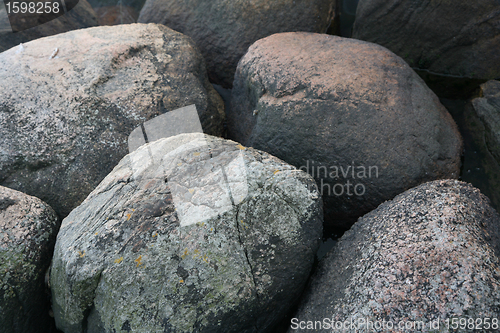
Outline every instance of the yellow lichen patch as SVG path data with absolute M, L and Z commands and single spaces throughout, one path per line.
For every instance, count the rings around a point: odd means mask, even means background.
M 98 235 L 98 232 L 95 232 L 95 235 Z
M 280 172 L 280 170 L 276 170 L 272 173 L 275 175 L 279 172 Z
M 213 231 L 215 229 L 211 228 L 210 231 Z
M 200 156 L 200 152 L 194 152 L 193 155 L 196 156 Z
M 181 258 L 184 259 L 188 254 L 189 253 L 187 247 L 184 251 L 183 255 L 181 255 Z
M 85 255 L 85 249 L 83 252 L 79 251 L 78 252 L 80 258 L 83 258 Z
M 245 147 L 240 144 L 238 144 L 237 147 L 238 148 L 241 150 L 245 150 L 247 148 Z
M 123 257 L 121 257 L 119 258 L 114 260 L 114 263 L 118 264 L 122 262 L 123 261 Z
M 131 214 L 130 213 L 126 215 L 127 217 L 127 221 L 131 218 Z
M 193 189 L 188 189 L 188 191 L 192 194 L 193 194 L 195 190 Z
M 138 267 L 144 263 L 141 262 L 142 258 L 142 255 L 141 255 L 135 260 L 134 260 L 137 264 L 136 263 L 136 267 Z
M 242 220 L 241 219 L 241 224 L 246 228 L 244 229 L 248 229 L 248 227 L 246 223 Z
M 177 166 L 181 166 L 182 164 L 183 163 L 178 163 Z
M 182 279 L 178 282 L 180 283 L 184 283 L 184 280 Z
M 206 263 L 210 263 L 208 261 L 208 257 L 209 256 L 205 255 L 204 254 L 203 259 Z
M 151 236 L 154 237 L 158 236 L 158 233 L 156 232 Z

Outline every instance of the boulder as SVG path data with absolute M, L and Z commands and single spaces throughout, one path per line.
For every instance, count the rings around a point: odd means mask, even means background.
M 301 293 L 310 272 L 322 233 L 321 198 L 315 190 L 312 177 L 268 154 L 230 141 L 197 133 L 190 133 L 162 139 L 142 146 L 124 158 L 90 195 L 63 222 L 57 239 L 50 277 L 56 326 L 66 333 L 88 332 L 268 332 L 287 312 Z
M 26 30 L 14 33 L 12 29 L 4 5 L 0 6 L 0 53 L 20 44 L 44 37 L 58 34 L 73 30 L 95 26 L 98 24 L 97 16 L 89 3 L 85 0 L 78 0 L 78 3 L 69 11 L 65 14 L 55 19 L 40 25 L 30 28 Z M 29 17 L 19 19 L 37 18 L 31 14 Z
M 498 255 L 500 235 L 500 215 L 490 206 L 488 198 L 469 184 L 453 180 L 439 180 L 424 184 L 403 193 L 363 217 L 347 232 L 321 262 L 305 293 L 301 304 L 291 323 L 290 332 L 298 332 L 297 325 L 314 325 L 314 321 L 319 320 L 316 332 L 332 332 L 328 325 L 346 325 L 346 332 L 448 332 L 460 327 L 459 333 L 475 329 L 498 330 L 500 311 L 500 269 Z M 489 318 L 488 328 L 485 318 Z
M 476 98 L 471 101 L 472 106 L 475 112 L 485 127 L 485 142 L 490 152 L 500 165 L 500 81 L 495 81 L 493 80 L 481 85 L 481 97 Z
M 473 166 L 478 170 L 472 170 L 472 175 L 479 170 L 484 170 L 485 176 L 482 177 L 478 176 L 470 180 L 475 182 L 476 186 L 480 187 L 482 192 L 488 196 L 498 211 L 500 206 L 500 172 L 500 81 L 493 81 L 493 80 L 481 85 L 480 96 L 468 101 L 465 105 L 464 117 L 465 119 L 464 137 L 469 136 L 470 143 L 465 148 L 473 151 L 478 158 Z M 464 174 L 471 172 L 466 164 L 464 164 Z
M 49 267 L 57 232 L 59 225 L 59 221 L 54 211 L 47 204 L 36 198 L 14 190 L 0 186 L 0 227 L 1 231 L 0 244 L 0 320 L 1 324 L 0 332 L 11 333 L 22 333 L 47 332 L 51 326 L 49 294 L 45 290 L 45 278 L 46 272 Z
M 107 27 L 98 27 L 68 32 L 23 44 L 0 54 L 0 164 L 0 184 L 37 196 L 52 206 L 60 217 L 64 217 L 84 199 L 128 152 L 127 145 L 129 133 L 145 121 L 176 108 L 192 104 L 196 105 L 203 130 L 214 135 L 222 135 L 224 114 L 222 100 L 208 81 L 202 57 L 190 38 L 161 25 L 151 24 L 132 24 Z
M 267 152 L 313 175 L 322 194 L 325 206 L 325 223 L 342 228 L 348 228 L 356 218 L 374 209 L 381 203 L 410 188 L 430 180 L 458 177 L 462 143 L 456 124 L 435 95 L 403 60 L 388 50 L 373 43 L 327 35 L 308 33 L 282 33 L 268 37 L 253 44 L 239 63 L 232 92 L 232 106 L 228 116 L 228 134 L 231 139 Z
M 164 24 L 193 38 L 200 49 L 206 61 L 210 80 L 226 88 L 231 87 L 238 62 L 251 44 L 260 39 L 276 33 L 291 31 L 326 32 L 334 16 L 336 0 L 282 0 L 278 1 L 256 0 L 250 2 L 245 0 L 147 0 L 140 13 L 138 22 L 151 22 Z
M 409 0 L 360 0 L 357 8 L 356 19 L 353 29 L 353 38 L 359 39 L 376 43 L 386 47 L 404 59 L 413 67 L 432 74 L 438 74 L 442 77 L 448 77 L 455 88 L 463 90 L 459 82 L 453 82 L 457 77 L 486 80 L 500 78 L 500 6 L 498 0 L 489 0 L 469 1 L 463 0 L 442 2 L 427 0 L 423 1 Z M 476 82 L 462 82 L 462 84 L 470 84 Z

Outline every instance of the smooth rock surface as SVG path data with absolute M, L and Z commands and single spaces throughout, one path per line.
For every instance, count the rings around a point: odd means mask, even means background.
M 410 188 L 429 180 L 458 177 L 462 143 L 456 124 L 436 96 L 404 61 L 388 50 L 376 44 L 333 36 L 308 33 L 282 33 L 260 40 L 253 45 L 239 63 L 232 92 L 232 106 L 228 116 L 228 134 L 231 139 L 267 152 L 313 175 L 323 196 L 325 207 L 325 222 L 345 229 L 358 217 L 374 209 L 381 203 Z
M 47 204 L 36 198 L 14 190 L 0 186 L 0 319 L 0 333 L 22 333 L 47 332 L 50 327 L 49 311 L 50 307 L 49 296 L 45 290 L 45 273 L 49 266 L 59 226 L 59 221 L 54 211 Z
M 305 293 L 296 317 L 300 320 L 322 320 L 326 318 L 356 323 L 360 320 L 383 323 L 391 321 L 395 327 L 389 332 L 448 332 L 453 330 L 446 328 L 446 318 L 451 323 L 452 318 L 500 318 L 500 269 L 498 255 L 500 235 L 500 216 L 489 204 L 489 199 L 469 184 L 452 180 L 440 180 L 424 184 L 405 192 L 361 218 L 340 240 L 332 250 L 321 262 Z M 423 329 L 398 329 L 398 323 L 422 321 L 426 324 Z M 440 329 L 429 329 L 429 323 L 439 319 Z M 374 332 L 363 326 L 356 326 L 358 332 Z M 315 331 L 332 332 L 324 327 Z M 354 332 L 354 326 L 346 331 Z M 301 331 L 291 328 L 289 332 Z M 459 332 L 472 331 L 470 328 Z
M 63 221 L 54 252 L 51 280 L 55 318 L 58 328 L 66 332 L 268 332 L 286 313 L 300 294 L 307 280 L 322 233 L 321 197 L 314 190 L 312 177 L 263 152 L 244 147 L 234 142 L 201 134 L 182 134 L 144 145 L 125 157 L 91 194 Z
M 33 41 L 0 54 L 0 164 L 0 184 L 37 196 L 51 205 L 60 217 L 64 217 L 85 198 L 128 152 L 127 141 L 132 130 L 147 120 L 174 109 L 192 104 L 196 105 L 203 129 L 206 133 L 221 135 L 223 131 L 224 110 L 222 100 L 208 81 L 203 60 L 190 38 L 161 25 L 132 24 L 109 27 L 98 27 L 74 31 Z
M 335 10 L 335 0 L 255 0 L 251 1 L 241 0 L 147 0 L 140 14 L 138 22 L 151 22 L 164 24 L 193 38 L 200 49 L 206 61 L 210 80 L 215 83 L 227 88 L 232 86 L 235 71 L 239 60 L 245 53 L 250 45 L 260 39 L 279 32 L 295 31 L 326 32 L 333 18 Z
M 6 10 L 4 6 L 0 6 L 0 53 L 11 48 L 17 46 L 21 43 L 25 43 L 37 39 L 83 28 L 96 26 L 98 22 L 96 14 L 90 5 L 86 0 L 78 0 L 78 3 L 67 13 L 53 20 L 38 26 L 19 32 L 13 33 Z M 32 15 L 23 19 L 29 19 L 35 17 Z
M 353 29 L 353 38 L 364 40 L 376 43 L 386 47 L 404 59 L 413 67 L 426 70 L 438 74 L 481 79 L 493 79 L 500 78 L 500 2 L 496 0 L 481 0 L 475 1 L 459 0 L 455 1 L 411 0 L 360 0 L 357 7 L 356 18 Z

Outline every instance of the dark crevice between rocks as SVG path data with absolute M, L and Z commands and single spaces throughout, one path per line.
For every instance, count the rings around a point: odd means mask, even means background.
M 260 304 L 260 298 L 257 289 L 257 282 L 255 278 L 254 270 L 250 261 L 247 249 L 244 244 L 243 241 L 240 228 L 240 225 L 238 221 L 239 217 L 239 206 L 234 206 L 234 202 L 233 205 L 236 209 L 235 220 L 236 225 L 238 234 L 238 239 L 241 246 L 244 252 L 247 263 L 252 277 L 252 281 L 254 285 L 256 300 L 257 298 L 257 303 Z M 257 327 L 258 319 L 254 313 L 252 313 L 252 319 L 253 325 L 255 332 L 260 332 L 258 325 Z M 230 194 L 232 202 L 234 200 L 233 199 L 231 195 Z

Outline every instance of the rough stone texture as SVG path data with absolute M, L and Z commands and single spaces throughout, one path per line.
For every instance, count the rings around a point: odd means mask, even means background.
M 440 180 L 427 183 L 405 192 L 361 218 L 340 240 L 332 250 L 320 263 L 318 270 L 308 287 L 296 317 L 301 320 L 321 320 L 326 317 L 335 320 L 349 320 L 392 321 L 395 328 L 389 332 L 429 332 L 429 322 L 441 319 L 439 332 L 447 332 L 445 319 L 459 318 L 500 318 L 500 269 L 498 257 L 500 216 L 490 205 L 487 198 L 469 184 L 452 180 Z M 419 330 L 399 330 L 396 325 L 402 321 L 424 321 L 427 328 Z M 369 331 L 358 326 L 360 333 Z M 471 332 L 470 328 L 458 332 Z
M 0 333 L 20 333 L 47 332 L 50 326 L 49 310 L 50 306 L 48 295 L 45 291 L 45 273 L 49 266 L 59 224 L 56 214 L 47 204 L 38 199 L 17 191 L 0 186 L 0 318 Z
M 404 61 L 383 47 L 362 41 L 312 33 L 282 33 L 260 40 L 253 45 L 239 63 L 232 92 L 232 106 L 228 116 L 228 134 L 231 139 L 267 152 L 299 168 L 312 172 L 322 193 L 325 206 L 325 221 L 330 224 L 346 227 L 358 217 L 377 207 L 381 203 L 410 188 L 426 181 L 442 178 L 457 178 L 459 174 L 461 147 L 461 139 L 454 121 L 435 95 Z M 357 193 L 364 195 L 354 195 L 353 184 L 358 184 Z M 367 171 L 363 176 L 362 167 Z
M 403 58 L 413 67 L 440 74 L 486 79 L 493 79 L 500 78 L 500 2 L 496 0 L 481 0 L 477 1 L 457 0 L 436 1 L 430 0 L 360 0 L 357 8 L 356 19 L 353 29 L 353 38 L 361 39 L 379 44 L 386 47 Z
M 207 62 L 209 77 L 212 82 L 227 88 L 232 86 L 235 71 L 239 60 L 245 53 L 250 45 L 260 39 L 279 32 L 295 31 L 326 32 L 334 15 L 336 0 L 254 0 L 250 2 L 245 0 L 147 0 L 140 14 L 138 21 L 161 23 L 190 36 L 195 40 Z
M 499 164 L 500 162 L 500 81 L 489 81 L 481 86 L 481 97 L 472 100 L 472 105 L 476 113 L 485 127 L 485 140 L 488 148 Z
M 464 113 L 465 123 L 465 132 L 464 136 L 469 135 L 471 143 L 476 145 L 468 149 L 473 150 L 479 157 L 481 164 L 478 166 L 483 169 L 487 178 L 486 180 L 478 179 L 483 182 L 482 191 L 490 197 L 497 210 L 500 206 L 500 167 L 500 81 L 489 81 L 481 86 L 480 97 L 475 98 L 467 102 Z
M 63 222 L 57 240 L 50 279 L 56 324 L 65 332 L 268 332 L 286 313 L 300 294 L 308 277 L 322 234 L 321 198 L 314 190 L 314 180 L 308 175 L 266 153 L 242 146 L 234 142 L 201 134 L 182 134 L 145 145 L 125 157 L 92 193 Z
M 98 7 L 94 9 L 98 18 L 99 25 L 109 25 L 128 24 L 137 22 L 138 14 L 133 7 L 121 6 L 104 6 L 102 7 Z
M 46 23 L 20 32 L 13 33 L 9 21 L 4 5 L 0 5 L 0 53 L 22 43 L 40 38 L 78 29 L 96 26 L 98 22 L 95 12 L 86 0 L 78 0 L 78 4 L 66 14 Z M 36 17 L 32 15 L 25 18 L 26 19 Z
M 65 216 L 84 199 L 128 152 L 127 145 L 128 135 L 144 121 L 171 110 L 195 103 L 204 131 L 216 135 L 222 135 L 224 114 L 222 100 L 208 81 L 202 57 L 190 38 L 161 25 L 132 24 L 109 27 L 98 27 L 74 31 L 30 42 L 0 54 L 0 164 L 0 184 L 34 195 L 49 203 L 61 217 Z

